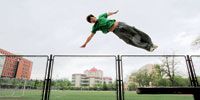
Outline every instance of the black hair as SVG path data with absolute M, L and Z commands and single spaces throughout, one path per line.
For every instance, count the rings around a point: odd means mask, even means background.
M 90 18 L 95 16 L 91 14 L 87 16 L 86 20 L 90 23 L 91 23 L 90 19 L 92 19 Z

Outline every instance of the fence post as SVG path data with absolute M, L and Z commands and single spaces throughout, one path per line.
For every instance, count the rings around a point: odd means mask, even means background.
M 187 59 L 188 63 L 191 76 L 191 80 L 192 78 L 191 82 L 193 87 L 198 87 L 199 86 L 197 78 L 194 67 L 192 59 L 188 56 L 190 55 L 187 55 Z M 193 94 L 194 100 L 200 100 L 200 90 L 196 91 L 195 90 Z
M 192 59 L 191 60 L 188 54 L 187 56 L 187 60 L 189 69 L 187 69 L 191 71 L 189 71 L 191 76 L 190 75 L 191 79 L 190 77 L 191 80 L 191 83 L 193 87 L 198 87 L 198 83 L 195 71 L 193 64 Z M 197 92 L 193 93 L 194 100 L 200 100 L 200 92 L 199 91 L 195 91 Z
M 50 87 L 51 83 L 50 85 L 51 79 L 50 77 L 52 65 L 53 57 L 51 53 L 50 58 L 48 61 L 49 61 L 48 66 L 47 76 L 47 80 L 45 81 L 47 81 L 45 87 L 45 95 L 44 100 L 49 100 Z
M 188 54 L 187 56 L 187 59 L 188 65 L 190 72 L 189 70 L 191 77 L 191 82 L 192 86 L 197 87 L 197 83 L 199 82 L 197 82 L 195 73 L 194 66 L 192 66 L 192 63 L 190 58 Z
M 115 63 L 116 71 L 116 96 L 117 98 L 115 99 L 119 100 L 119 79 L 118 74 L 119 76 L 118 71 L 118 57 L 116 55 L 115 59 Z
M 194 77 L 195 77 L 194 81 L 196 84 L 196 86 L 199 86 L 199 84 L 196 73 L 193 62 L 192 57 L 189 57 L 188 55 L 190 63 L 193 70 Z
M 117 92 L 118 90 L 118 96 L 119 100 L 123 100 L 123 88 L 122 84 L 123 86 L 122 81 L 123 83 L 122 78 L 121 65 L 121 60 L 120 55 L 117 56 L 117 60 L 118 74 L 118 81 L 117 79 L 118 83 L 118 87 Z

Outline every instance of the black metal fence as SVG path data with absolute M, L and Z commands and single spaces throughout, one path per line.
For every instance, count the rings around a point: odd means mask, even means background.
M 200 95 L 199 82 L 198 76 L 200 76 L 200 55 L 190 55 L 192 56 L 186 55 L 116 55 L 74 55 L 33 55 L 0 55 L 1 58 L 5 56 L 4 60 L 10 58 L 18 58 L 14 60 L 19 62 L 19 59 L 27 59 L 33 62 L 32 69 L 33 70 L 31 74 L 35 74 L 36 77 L 29 79 L 22 79 L 28 81 L 18 81 L 14 80 L 4 84 L 2 82 L 6 82 L 0 72 L 1 78 L 0 82 L 1 88 L 0 92 L 7 92 L 2 88 L 6 88 L 9 90 L 14 91 L 18 90 L 23 89 L 22 94 L 26 93 L 28 89 L 35 90 L 33 89 L 41 90 L 41 96 L 35 99 L 42 100 L 47 100 L 51 99 L 51 95 L 53 90 L 58 87 L 53 87 L 54 81 L 65 75 L 71 75 L 70 70 L 71 65 L 65 72 L 60 72 L 60 74 L 54 74 L 59 73 L 60 69 L 64 68 L 59 62 L 65 63 L 65 65 L 69 65 L 70 61 L 74 63 L 74 64 L 78 63 L 82 63 L 81 60 L 72 61 L 70 60 L 78 58 L 84 58 L 83 62 L 91 63 L 93 59 L 97 59 L 101 58 L 99 62 L 100 63 L 112 62 L 113 64 L 109 71 L 115 75 L 115 87 L 114 89 L 117 100 L 126 100 L 126 95 L 127 84 L 125 80 L 126 76 L 126 72 L 124 72 L 124 69 L 127 69 L 127 71 L 140 67 L 145 64 L 144 62 L 156 64 L 154 62 L 158 63 L 164 59 L 165 62 L 163 66 L 168 66 L 171 64 L 175 64 L 174 59 L 177 58 L 181 63 L 182 71 L 188 74 L 185 77 L 187 78 L 189 83 L 185 85 L 176 87 L 178 86 L 172 84 L 164 86 L 166 87 L 160 86 L 151 86 L 150 82 L 149 80 L 149 84 L 141 85 L 141 84 L 136 87 L 137 93 L 142 94 L 193 94 L 195 100 L 200 100 Z M 16 70 L 21 70 L 19 66 L 20 63 L 16 63 Z M 18 75 L 16 72 L 12 79 L 16 79 L 19 80 L 16 75 Z M 7 97 L 13 96 L 13 93 L 7 93 Z M 14 86 L 13 83 L 17 84 L 17 81 L 19 85 Z M 0 100 L 2 98 L 5 96 L 0 96 Z M 126 61 L 131 61 L 127 64 Z M 22 85 L 24 84 L 31 84 L 29 85 Z M 168 60 L 171 60 L 170 64 Z M 128 66 L 134 66 L 132 67 L 126 67 Z M 0 69 L 1 72 L 4 69 Z M 77 69 L 81 67 L 75 68 Z M 37 73 L 41 73 L 37 75 Z M 40 88 L 38 87 L 43 86 Z M 173 83 L 173 79 L 172 82 Z

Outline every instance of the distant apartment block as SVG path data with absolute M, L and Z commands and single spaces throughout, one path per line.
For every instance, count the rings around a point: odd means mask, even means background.
M 20 57 L 3 56 L 0 56 L 0 77 L 14 78 L 21 79 L 28 79 L 26 80 L 30 79 L 32 68 L 32 64 L 34 64 L 30 61 L 24 58 Z M 0 55 L 15 55 L 5 50 L 1 49 L 0 50 Z
M 86 70 L 85 69 L 84 74 L 72 74 L 72 84 L 76 87 L 87 86 L 92 87 L 97 84 L 103 84 L 105 82 L 107 84 L 112 83 L 112 78 L 110 77 L 103 77 L 103 71 L 95 68 L 94 66 L 93 68 L 89 69 L 91 70 Z

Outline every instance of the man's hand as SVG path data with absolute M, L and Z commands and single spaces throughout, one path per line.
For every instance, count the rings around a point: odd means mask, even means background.
M 108 12 L 108 16 L 110 16 L 119 12 L 119 10 L 118 10 L 114 12 Z
M 113 13 L 115 14 L 119 12 L 120 11 L 118 10 Z
M 86 46 L 86 44 L 84 44 L 80 47 L 83 48 L 87 47 Z
M 88 37 L 84 44 L 80 47 L 83 48 L 85 48 L 87 44 L 92 38 L 94 35 L 94 33 L 91 33 Z

